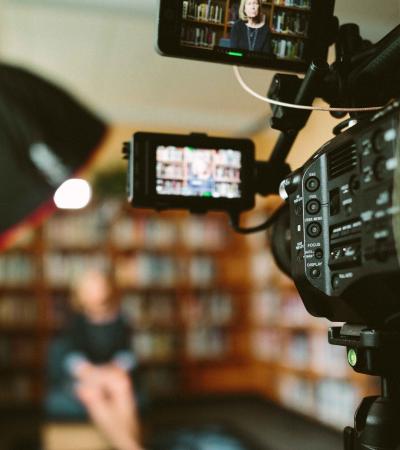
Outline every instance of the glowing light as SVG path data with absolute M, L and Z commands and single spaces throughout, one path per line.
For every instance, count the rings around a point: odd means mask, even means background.
M 90 201 L 92 196 L 92 192 L 91 187 L 88 182 L 82 179 L 69 179 L 62 184 L 57 190 L 54 196 L 54 201 L 56 205 L 59 209 L 81 209 L 87 206 Z

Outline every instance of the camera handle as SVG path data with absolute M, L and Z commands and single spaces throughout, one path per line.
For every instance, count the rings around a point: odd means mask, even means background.
M 254 176 L 254 191 L 259 194 L 265 196 L 272 194 L 279 194 L 279 188 L 282 181 L 291 171 L 290 166 L 286 163 L 286 159 L 295 140 L 300 131 L 306 124 L 312 111 L 296 110 L 280 107 L 272 107 L 273 117 L 270 122 L 273 128 L 279 129 L 281 133 L 272 151 L 269 161 L 256 161 Z M 329 68 L 327 61 L 317 61 L 311 63 L 306 75 L 302 80 L 295 76 L 277 74 L 272 81 L 269 96 L 282 100 L 288 101 L 288 96 L 293 97 L 289 100 L 297 104 L 307 104 L 311 105 L 321 87 L 322 82 Z M 265 230 L 275 223 L 281 213 L 281 207 L 263 223 L 254 227 L 246 228 L 240 227 L 240 212 L 230 211 L 230 223 L 233 230 L 241 234 L 249 234 Z
M 255 187 L 256 192 L 264 196 L 271 194 L 278 194 L 281 181 L 291 172 L 290 167 L 285 161 L 294 142 L 302 128 L 306 125 L 312 111 L 302 110 L 296 110 L 278 106 L 280 107 L 272 107 L 273 115 L 271 119 L 271 127 L 282 131 L 273 149 L 270 157 L 268 161 L 260 161 L 256 162 Z M 321 87 L 321 84 L 329 68 L 327 61 L 317 61 L 311 63 L 303 81 L 296 76 L 277 74 L 273 80 L 269 91 L 271 96 L 280 100 L 289 100 L 296 104 L 304 104 L 311 105 Z
M 345 427 L 344 432 L 344 450 L 400 450 L 400 361 L 397 355 L 400 343 L 400 335 L 399 331 L 377 330 L 362 326 L 346 324 L 342 327 L 334 327 L 329 330 L 329 342 L 334 345 L 346 346 L 348 361 L 352 368 L 357 372 L 381 377 L 381 395 L 368 397 L 363 399 L 355 414 L 354 427 Z

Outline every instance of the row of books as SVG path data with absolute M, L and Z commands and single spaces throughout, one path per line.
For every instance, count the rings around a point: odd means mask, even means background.
M 235 306 L 235 302 L 232 294 L 224 292 L 212 292 L 197 295 L 193 294 L 185 298 L 183 304 L 183 317 L 184 323 L 193 326 L 198 326 L 203 324 L 205 326 L 215 326 L 228 325 L 232 324 L 237 312 Z
M 0 382 L 0 405 L 19 404 L 30 403 L 33 401 L 34 397 L 33 393 L 34 381 L 31 379 L 29 374 L 14 374 L 11 376 L 1 377 Z
M 0 286 L 22 286 L 31 284 L 35 280 L 36 272 L 36 268 L 33 260 L 30 256 L 23 253 L 11 253 L 0 256 Z
M 177 222 L 160 218 L 147 217 L 136 217 L 126 216 L 121 218 L 111 227 L 111 242 L 120 249 L 131 248 L 169 248 L 173 249 L 179 242 L 179 226 Z
M 304 54 L 305 46 L 303 41 L 294 40 L 286 39 L 272 39 L 272 45 L 273 53 L 277 56 L 281 58 L 288 58 L 298 60 L 304 59 Z
M 262 248 L 252 254 L 250 261 L 250 273 L 254 284 L 260 286 L 265 286 L 270 287 L 271 283 L 278 271 L 275 261 L 269 248 L 266 248 L 265 242 Z
M 44 228 L 44 235 L 45 241 L 48 246 L 73 246 L 92 247 L 100 244 L 105 241 L 107 230 L 106 223 L 102 220 L 101 209 L 97 209 L 86 212 L 80 212 L 76 214 L 60 216 L 56 216 L 47 222 Z
M 209 293 L 201 293 L 189 295 L 178 299 L 175 294 L 159 293 L 150 293 L 143 295 L 135 293 L 129 293 L 122 296 L 122 309 L 125 316 L 133 328 L 138 327 L 176 325 L 180 317 L 185 325 L 193 326 L 201 324 L 208 326 L 219 326 L 232 323 L 236 313 L 234 301 L 232 294 L 223 292 L 211 292 Z
M 321 421 L 336 428 L 341 429 L 345 426 L 351 426 L 353 422 L 354 413 L 360 401 L 360 391 L 358 386 L 354 383 L 348 381 L 326 378 L 315 383 L 311 381 L 292 375 L 285 375 L 280 378 L 279 383 L 279 394 L 281 402 L 286 406 L 317 418 Z
M 2 325 L 4 326 L 17 325 L 19 326 L 36 324 L 38 319 L 38 305 L 36 299 L 30 296 L 4 295 L 0 297 L 0 329 Z
M 279 6 L 292 7 L 306 9 L 310 9 L 311 7 L 311 0 L 274 0 L 274 4 Z
M 202 218 L 190 216 L 180 223 L 180 239 L 185 247 L 191 250 L 203 249 L 208 250 L 221 250 L 227 246 L 229 237 L 227 233 L 226 223 L 222 222 L 221 218 L 207 217 Z
M 203 359 L 218 358 L 228 356 L 231 349 L 231 343 L 229 337 L 229 332 L 219 329 L 211 329 L 207 327 L 198 327 L 187 332 L 185 337 L 177 333 L 170 331 L 159 331 L 139 330 L 133 333 L 131 341 L 132 349 L 139 363 L 156 361 L 163 362 L 171 362 L 177 359 L 181 354 L 182 347 L 187 358 Z
M 122 296 L 121 300 L 122 310 L 125 317 L 131 326 L 135 329 L 135 327 L 157 326 L 163 326 L 168 325 L 172 326 L 176 324 L 178 307 L 178 300 L 175 294 L 159 293 L 137 294 L 139 293 L 129 293 Z
M 191 330 L 187 333 L 185 345 L 186 357 L 200 359 L 212 359 L 228 357 L 231 351 L 231 341 L 229 332 L 222 329 L 218 329 L 205 327 L 201 327 Z
M 216 31 L 211 28 L 206 26 L 201 27 L 197 26 L 182 26 L 181 41 L 182 45 L 186 45 L 199 47 L 210 48 L 210 49 L 214 48 L 217 43 L 218 36 Z
M 227 244 L 227 237 L 223 223 L 219 219 L 210 217 L 198 218 L 188 217 L 178 221 L 150 217 L 146 218 L 142 217 L 140 218 L 126 216 L 118 220 L 111 228 L 111 240 L 114 245 L 120 249 L 138 248 L 159 249 L 157 248 L 176 250 L 176 246 L 179 245 L 189 250 L 195 250 L 199 249 L 210 250 L 220 250 Z
M 320 333 L 292 332 L 291 334 L 286 333 L 281 329 L 270 329 L 266 328 L 253 331 L 251 337 L 253 355 L 258 360 L 281 365 L 288 369 L 312 371 L 321 376 L 328 376 L 332 373 L 338 378 L 344 378 L 349 375 L 350 371 L 347 361 L 345 349 L 342 347 L 330 345 L 327 338 L 327 333 L 322 332 Z
M 131 345 L 136 358 L 140 362 L 154 361 L 167 362 L 171 360 L 177 356 L 178 340 L 176 333 L 168 331 L 150 331 L 140 330 L 132 334 Z
M 301 36 L 307 36 L 309 23 L 309 19 L 308 15 L 303 14 L 295 12 L 280 11 L 276 11 L 273 16 L 272 23 L 273 28 L 275 32 L 298 35 Z
M 193 256 L 189 258 L 179 258 L 163 255 L 153 255 L 142 253 L 138 253 L 133 256 L 128 257 L 124 256 L 117 258 L 115 265 L 115 277 L 116 281 L 119 286 L 128 288 L 159 287 L 168 287 L 172 288 L 184 283 L 188 283 L 194 287 L 210 286 L 215 281 L 217 273 L 215 261 L 211 257 L 201 256 Z
M 32 339 L 20 337 L 2 337 L 0 340 L 0 367 L 20 366 L 27 365 L 32 365 L 37 362 L 38 353 L 38 349 Z
M 210 2 L 212 1 L 205 2 L 201 2 L 194 0 L 185 0 L 182 4 L 182 19 L 190 19 L 199 21 L 203 21 L 222 24 L 224 17 L 224 11 L 226 9 L 222 6 L 220 2 Z
M 83 273 L 90 269 L 98 269 L 102 270 L 108 267 L 109 262 L 103 253 L 89 254 L 74 254 L 54 252 L 49 252 L 44 255 L 44 274 L 46 282 L 50 284 L 51 287 L 67 287 L 72 286 L 75 281 L 81 277 Z

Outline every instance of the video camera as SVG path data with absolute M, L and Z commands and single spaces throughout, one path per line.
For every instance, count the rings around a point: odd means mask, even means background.
M 262 58 L 259 52 L 244 51 L 243 65 L 289 70 L 308 69 L 303 80 L 294 75 L 276 74 L 269 91 L 269 97 L 298 105 L 310 105 L 317 96 L 334 106 L 353 112 L 334 129 L 336 136 L 317 151 L 300 169 L 292 173 L 285 160 L 298 133 L 307 122 L 311 111 L 294 111 L 282 106 L 273 107 L 272 127 L 282 131 L 268 162 L 254 161 L 254 148 L 250 141 L 207 137 L 203 135 L 184 136 L 138 133 L 123 148 L 129 162 L 128 179 L 129 200 L 133 206 L 160 209 L 179 208 L 198 213 L 216 209 L 228 212 L 234 229 L 239 232 L 248 233 L 272 227 L 271 244 L 277 263 L 293 280 L 307 309 L 312 315 L 347 324 L 329 329 L 329 341 L 333 344 L 347 346 L 350 365 L 358 372 L 382 376 L 382 396 L 365 399 L 358 411 L 354 428 L 345 429 L 345 448 L 349 450 L 385 448 L 394 450 L 400 442 L 397 435 L 400 415 L 400 364 L 393 354 L 400 347 L 400 101 L 395 99 L 400 96 L 400 27 L 396 28 L 375 45 L 363 40 L 356 24 L 339 25 L 333 14 L 334 0 L 312 0 L 293 7 L 308 4 L 310 11 L 308 29 L 312 38 L 301 58 L 282 58 L 272 49 Z M 241 49 L 217 46 L 206 50 L 192 47 L 184 37 L 189 26 L 187 16 L 200 3 L 161 0 L 158 48 L 168 55 L 238 64 L 237 53 Z M 240 213 L 253 207 L 255 194 L 269 195 L 279 193 L 286 202 L 263 225 L 245 230 L 238 225 Z M 329 44 L 335 44 L 337 61 L 329 67 L 325 61 Z M 362 111 L 363 107 L 385 105 L 378 112 Z M 345 112 L 334 112 L 336 118 L 344 118 Z M 168 37 L 165 31 L 167 25 L 173 30 Z

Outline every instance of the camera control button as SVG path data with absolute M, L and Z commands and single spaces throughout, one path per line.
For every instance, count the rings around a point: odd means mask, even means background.
M 305 184 L 306 190 L 310 192 L 314 192 L 317 191 L 320 186 L 320 182 L 318 178 L 316 177 L 311 177 L 309 178 L 308 178 Z
M 319 248 L 315 250 L 314 254 L 315 258 L 320 259 L 324 258 L 323 257 L 323 250 Z
M 315 267 L 310 270 L 310 274 L 311 278 L 316 279 L 320 277 L 321 273 L 320 269 Z
M 315 222 L 311 223 L 307 226 L 307 233 L 309 236 L 314 238 L 319 236 L 320 235 L 322 231 L 322 227 L 319 223 Z
M 340 279 L 339 275 L 334 275 L 332 278 L 332 288 L 334 289 L 338 289 L 340 285 Z
M 311 200 L 307 203 L 306 208 L 307 212 L 312 215 L 318 214 L 321 208 L 321 205 L 319 201 L 314 199 L 315 200 Z

